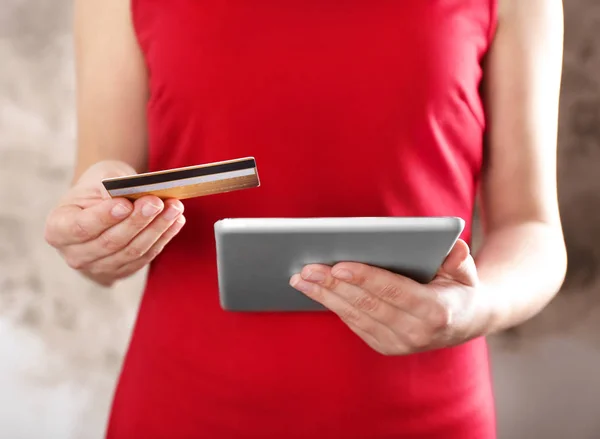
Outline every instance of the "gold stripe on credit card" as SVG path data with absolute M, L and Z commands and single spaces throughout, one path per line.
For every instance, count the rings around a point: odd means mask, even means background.
M 259 187 L 260 183 L 255 159 L 250 157 L 233 160 L 147 173 L 106 179 L 102 181 L 105 188 L 112 197 L 122 197 L 134 200 L 147 195 L 153 195 L 163 199 L 173 198 L 182 199 L 204 196 L 250 188 Z

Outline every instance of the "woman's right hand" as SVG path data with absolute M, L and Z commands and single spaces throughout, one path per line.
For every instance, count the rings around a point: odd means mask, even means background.
M 171 239 L 180 231 L 184 224 L 183 205 L 179 200 L 162 200 L 154 196 L 146 196 L 133 202 L 123 198 L 111 198 L 101 183 L 101 179 L 134 174 L 135 170 L 123 162 L 103 161 L 91 166 L 72 187 L 56 208 L 51 212 L 46 221 L 45 238 L 50 245 L 57 249 L 69 266 L 75 269 L 99 284 L 109 286 L 119 279 L 127 277 L 140 270 L 154 259 Z

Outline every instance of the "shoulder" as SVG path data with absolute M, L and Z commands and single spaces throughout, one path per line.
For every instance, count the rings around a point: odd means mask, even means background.
M 488 76 L 501 76 L 507 73 L 517 71 L 528 76 L 521 76 L 523 82 L 541 79 L 543 66 L 552 68 L 552 72 L 546 72 L 545 77 L 559 77 L 562 63 L 564 28 L 564 21 L 562 0 L 492 0 L 497 2 L 497 25 L 490 45 L 487 62 L 484 67 Z
M 563 0 L 491 0 L 496 2 L 498 21 L 500 26 L 523 25 L 528 25 L 532 28 L 543 26 L 562 24 L 563 18 Z

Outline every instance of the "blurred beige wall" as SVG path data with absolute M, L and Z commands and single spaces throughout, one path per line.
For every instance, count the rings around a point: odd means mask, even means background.
M 41 238 L 45 215 L 68 185 L 74 150 L 73 63 L 70 30 L 70 1 L 0 0 L 0 438 L 90 439 L 101 438 L 115 380 L 137 306 L 143 273 L 110 291 L 94 287 L 69 270 Z M 600 32 L 600 2 L 596 0 L 567 0 L 566 5 L 566 49 L 560 139 L 560 197 L 570 256 L 569 280 L 564 292 L 537 318 L 522 327 L 490 340 L 494 365 L 501 439 L 592 439 L 600 437 L 600 233 Z

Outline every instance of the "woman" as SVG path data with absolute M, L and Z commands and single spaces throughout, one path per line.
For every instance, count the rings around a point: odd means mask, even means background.
M 562 51 L 562 6 L 558 0 L 333 1 L 251 2 L 150 1 L 88 0 L 75 3 L 78 98 L 78 155 L 73 186 L 48 218 L 46 237 L 72 267 L 106 287 L 151 263 L 147 284 L 115 396 L 107 434 L 109 438 L 401 438 L 494 439 L 495 421 L 485 336 L 525 321 L 540 311 L 559 289 L 567 266 L 556 196 L 556 134 Z M 224 217 L 432 216 L 454 215 L 468 220 L 465 231 L 431 284 L 420 285 L 402 277 L 364 265 L 310 266 L 290 279 L 290 284 L 333 311 L 329 313 L 262 314 L 225 312 L 219 307 L 212 225 Z M 108 198 L 101 188 L 101 178 L 249 156 L 257 157 L 262 188 L 189 200 L 182 202 L 146 197 L 135 202 Z M 471 217 L 480 190 L 486 240 L 474 259 L 470 255 Z

